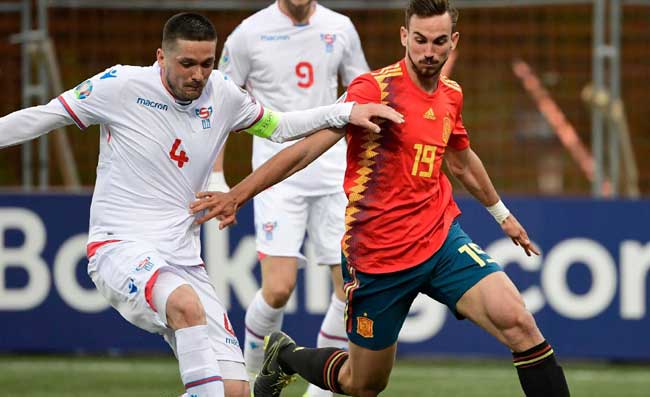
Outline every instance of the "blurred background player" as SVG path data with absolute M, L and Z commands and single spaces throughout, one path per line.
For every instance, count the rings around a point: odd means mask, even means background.
M 346 348 L 347 342 L 343 319 L 344 301 L 340 263 L 340 242 L 343 235 L 346 199 L 343 189 L 346 144 L 341 141 L 306 169 L 255 197 L 254 210 L 257 251 L 261 260 L 262 286 L 247 309 L 244 354 L 248 371 L 256 374 L 261 366 L 263 337 L 281 328 L 284 308 L 295 286 L 299 263 L 305 260 L 301 251 L 306 231 L 315 250 L 315 262 L 330 266 L 334 292 L 317 339 L 317 346 Z M 279 0 L 244 20 L 226 40 L 219 68 L 237 84 L 245 87 L 257 99 L 276 110 L 301 109 L 334 103 L 336 99 L 339 75 L 344 85 L 369 69 L 362 50 L 358 34 L 349 18 L 322 6 L 311 0 Z M 255 169 L 286 146 L 254 137 L 252 162 Z M 216 190 L 228 190 L 216 167 L 212 177 Z M 332 394 L 310 386 L 307 394 L 311 396 Z
M 0 118 L 0 148 L 29 140 L 57 128 L 75 123 L 82 130 L 95 123 L 101 126 L 99 163 L 90 214 L 90 228 L 87 247 L 88 273 L 99 291 L 122 316 L 135 326 L 164 337 L 174 351 L 187 394 L 194 397 L 246 397 L 250 392 L 242 353 L 224 307 L 209 279 L 200 255 L 199 226 L 187 209 L 196 193 L 205 189 L 217 155 L 231 131 L 243 131 L 279 141 L 294 139 L 327 126 L 342 125 L 352 119 L 368 125 L 372 110 L 365 116 L 366 105 L 339 104 L 295 112 L 282 113 L 268 110 L 214 68 L 217 37 L 213 24 L 201 14 L 185 13 L 173 16 L 165 23 L 161 48 L 157 49 L 157 63 L 148 67 L 117 65 L 87 80 L 45 105 L 24 109 Z M 396 114 L 392 109 L 382 107 L 385 116 Z
M 467 318 L 488 332 L 511 350 L 522 388 L 528 397 L 569 397 L 569 392 L 563 370 L 556 360 L 553 350 L 541 333 L 517 289 L 498 264 L 470 239 L 457 221 L 460 211 L 453 198 L 451 184 L 441 169 L 444 158 L 449 170 L 472 195 L 488 209 L 507 236 L 528 255 L 539 254 L 524 229 L 501 201 L 480 159 L 472 149 L 462 119 L 463 94 L 459 85 L 439 74 L 460 39 L 456 27 L 458 12 L 445 0 L 411 0 L 406 12 L 405 24 L 401 29 L 401 43 L 406 48 L 404 60 L 355 79 L 348 88 L 346 100 L 361 103 L 386 103 L 405 115 L 405 124 L 385 124 L 380 134 L 350 126 L 345 134 L 349 144 L 345 186 L 349 201 L 346 212 L 346 231 L 343 241 L 345 290 L 347 299 L 346 329 L 349 340 L 349 352 L 334 348 L 309 349 L 296 346 L 290 337 L 281 332 L 271 334 L 265 346 L 264 364 L 255 381 L 254 396 L 277 397 L 296 372 L 315 385 L 346 395 L 375 397 L 386 388 L 394 362 L 399 333 L 415 298 L 422 293 L 446 305 L 458 319 Z M 247 199 L 309 163 L 342 137 L 337 131 L 322 131 L 281 152 L 239 184 L 219 201 L 204 203 L 219 215 L 224 226 L 233 221 L 232 215 Z

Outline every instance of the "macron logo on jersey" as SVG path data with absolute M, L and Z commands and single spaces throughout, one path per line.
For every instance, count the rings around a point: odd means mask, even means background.
M 138 97 L 136 102 L 139 106 L 140 105 L 152 108 L 159 110 L 166 111 L 168 110 L 168 105 L 160 103 L 139 97 Z
M 117 78 L 117 69 L 112 69 L 101 76 L 100 79 L 101 80 L 112 78 Z
M 261 37 L 260 37 L 262 41 L 283 41 L 290 40 L 290 36 L 288 35 L 261 35 Z

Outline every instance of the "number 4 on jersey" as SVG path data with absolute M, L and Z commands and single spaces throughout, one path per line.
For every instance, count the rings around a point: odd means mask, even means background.
M 186 152 L 182 149 L 177 155 L 177 151 L 182 143 L 181 139 L 177 138 L 174 143 L 169 153 L 171 159 L 178 162 L 177 163 L 178 167 L 182 168 L 185 163 L 189 162 L 189 158 L 186 156 Z

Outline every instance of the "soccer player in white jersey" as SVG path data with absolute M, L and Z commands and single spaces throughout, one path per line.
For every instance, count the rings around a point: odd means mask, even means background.
M 147 331 L 161 334 L 170 345 L 179 361 L 180 374 L 188 395 L 199 397 L 245 397 L 250 393 L 242 354 L 225 309 L 210 283 L 200 255 L 199 227 L 189 208 L 197 193 L 205 188 L 216 156 L 230 131 L 244 131 L 278 141 L 296 138 L 327 126 L 349 122 L 379 129 L 370 120 L 371 115 L 392 119 L 401 117 L 390 108 L 340 104 L 298 112 L 279 113 L 268 110 L 214 68 L 217 34 L 209 19 L 197 14 L 183 13 L 170 18 L 164 28 L 162 46 L 157 52 L 157 62 L 151 67 L 114 66 L 62 94 L 48 104 L 21 110 L 0 118 L 0 148 L 29 140 L 56 128 L 74 123 L 82 130 L 92 124 L 100 124 L 100 151 L 96 183 L 91 207 L 88 252 L 88 272 L 98 289 L 126 320 Z
M 318 347 L 348 347 L 343 316 L 345 306 L 340 265 L 341 255 L 340 242 L 344 232 L 344 217 L 347 200 L 343 191 L 346 144 L 342 141 L 301 172 L 255 197 L 254 210 L 257 249 L 261 260 L 262 286 L 246 311 L 244 356 L 250 374 L 259 372 L 263 355 L 263 337 L 281 328 L 284 308 L 295 286 L 298 266 L 305 262 L 301 250 L 306 231 L 315 250 L 315 262 L 330 267 L 334 292 L 317 338 Z M 362 50 L 359 37 L 350 19 L 310 0 L 278 0 L 243 21 L 226 40 L 218 68 L 263 103 L 277 110 L 300 109 L 334 103 L 336 99 L 339 75 L 344 85 L 369 69 Z M 253 169 L 257 167 L 288 145 L 253 138 Z M 306 396 L 331 396 L 331 392 L 309 386 Z M 223 181 L 221 174 L 213 174 L 211 181 Z

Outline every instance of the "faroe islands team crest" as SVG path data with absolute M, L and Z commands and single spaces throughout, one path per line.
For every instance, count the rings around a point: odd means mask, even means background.
M 325 33 L 320 35 L 321 39 L 325 44 L 325 49 L 327 53 L 329 53 L 333 52 L 334 42 L 335 44 L 336 38 L 336 34 Z
M 208 107 L 195 108 L 195 115 L 201 119 L 203 129 L 208 129 L 211 127 L 210 118 L 212 116 L 213 110 L 213 106 Z

